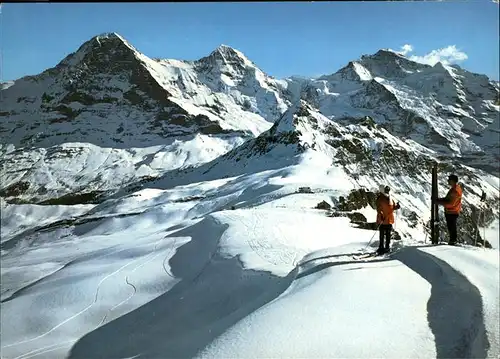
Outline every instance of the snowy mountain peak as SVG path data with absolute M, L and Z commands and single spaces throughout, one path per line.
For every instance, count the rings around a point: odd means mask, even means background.
M 444 75 L 444 78 L 454 80 L 456 76 L 455 73 L 456 71 L 460 71 L 460 68 L 458 68 L 448 65 L 446 65 L 441 62 L 437 62 L 433 67 L 432 65 L 432 72 L 437 73 Z
M 208 56 L 201 58 L 198 62 L 203 64 L 207 63 L 212 65 L 216 65 L 219 67 L 229 66 L 244 67 L 249 65 L 254 66 L 252 62 L 241 52 L 227 45 L 222 44 L 213 51 Z
M 457 68 L 453 66 L 448 65 L 444 65 L 442 62 L 438 62 L 432 67 L 435 69 L 439 69 L 446 70 L 444 71 L 450 72 L 450 68 L 455 68 L 453 69 L 458 70 L 461 68 Z
M 246 62 L 250 62 L 246 56 L 241 52 L 240 51 L 229 46 L 224 44 L 221 44 L 215 51 L 214 49 L 214 53 L 220 54 L 227 58 L 232 59 L 238 59 L 242 60 Z
M 362 55 L 359 63 L 365 67 L 374 77 L 395 78 L 402 78 L 414 73 L 430 68 L 432 67 L 429 65 L 418 63 L 410 60 L 404 56 L 391 50 L 382 49 L 372 55 Z
M 379 57 L 392 58 L 396 57 L 403 58 L 407 58 L 403 55 L 402 54 L 390 49 L 384 49 L 386 48 L 382 49 L 381 49 L 374 54 L 372 55 L 365 55 L 363 56 L 372 57 Z
M 423 68 L 432 67 L 429 65 L 421 64 L 411 60 L 404 55 L 390 49 L 381 49 L 374 54 L 368 55 L 361 55 L 361 62 L 366 61 L 373 61 L 389 63 L 406 64 L 410 63 L 415 64 L 422 65 Z
M 104 33 L 94 37 L 92 40 L 94 40 L 100 43 L 108 41 L 116 44 L 120 44 L 120 43 L 125 45 L 134 51 L 138 51 L 135 47 L 130 44 L 126 39 L 117 33 L 116 32 L 113 32 L 109 33 Z
M 443 63 L 438 61 L 433 67 L 436 68 L 440 69 L 439 68 L 445 69 L 447 68 Z
M 82 45 L 80 47 L 76 52 L 67 56 L 59 65 L 66 66 L 74 66 L 80 64 L 81 62 L 96 61 L 100 63 L 105 62 L 118 62 L 129 61 L 136 56 L 139 52 L 119 34 L 112 32 L 114 33 L 104 33 L 93 37 Z
M 241 54 L 242 53 L 235 49 L 230 46 L 223 44 L 222 44 L 218 46 L 213 52 L 222 54 L 230 56 L 237 56 Z
M 418 63 L 410 60 L 404 56 L 398 53 L 388 49 L 382 49 L 371 55 L 362 55 L 360 59 L 355 61 L 351 61 L 344 67 L 332 75 L 321 76 L 317 80 L 336 81 L 352 81 L 356 82 L 365 81 L 370 81 L 376 77 L 389 78 L 402 78 L 427 68 L 431 68 L 431 66 Z
M 121 36 L 115 32 L 104 32 L 106 33 L 102 33 L 94 37 L 95 38 L 97 38 L 101 40 L 108 39 L 121 39 L 122 41 L 124 40 L 122 36 Z

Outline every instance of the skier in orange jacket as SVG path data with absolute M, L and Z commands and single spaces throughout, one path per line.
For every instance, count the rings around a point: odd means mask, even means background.
M 450 187 L 450 189 L 445 197 L 436 199 L 436 204 L 444 206 L 445 210 L 445 216 L 450 237 L 449 245 L 455 245 L 457 242 L 457 220 L 461 211 L 462 207 L 462 195 L 463 191 L 461 187 L 458 183 L 458 177 L 453 174 L 448 177 L 448 184 Z
M 378 254 L 389 252 L 390 248 L 390 243 L 392 228 L 393 223 L 394 225 L 394 210 L 398 210 L 400 207 L 399 203 L 395 203 L 393 199 L 390 196 L 390 186 L 386 186 L 381 189 L 376 201 L 377 213 L 377 223 L 379 226 L 380 236 L 379 243 L 379 247 L 377 251 Z M 385 239 L 385 247 L 384 244 L 384 237 Z

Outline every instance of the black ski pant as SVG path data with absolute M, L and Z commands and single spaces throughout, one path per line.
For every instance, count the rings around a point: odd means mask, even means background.
M 385 249 L 389 249 L 390 245 L 392 226 L 392 224 L 381 224 L 379 227 L 380 236 L 379 243 L 379 248 L 380 250 L 384 249 L 384 238 L 385 240 Z
M 457 242 L 457 220 L 459 215 L 457 214 L 445 213 L 445 217 L 449 234 L 450 238 L 450 239 L 449 243 L 454 244 Z

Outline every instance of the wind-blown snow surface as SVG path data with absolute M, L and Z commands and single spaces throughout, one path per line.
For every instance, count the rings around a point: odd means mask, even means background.
M 29 205 L 31 204 L 21 205 L 12 205 L 7 203 L 2 199 L 0 199 L 0 204 L 2 224 L 1 229 L 1 243 L 6 242 L 16 235 L 31 229 L 38 228 L 42 226 L 51 224 L 58 221 L 79 217 L 94 207 L 93 205 L 51 206 Z
M 353 228 L 347 218 L 331 218 L 311 207 L 322 200 L 332 203 L 332 198 L 354 186 L 339 172 L 334 176 L 337 190 L 317 190 L 315 194 L 295 194 L 297 186 L 318 174 L 321 168 L 292 166 L 279 169 L 162 189 L 148 188 L 89 208 L 77 221 L 22 237 L 14 237 L 2 249 L 2 288 L 1 321 L 3 358 L 80 358 L 141 357 L 148 358 L 221 357 L 429 357 L 494 357 L 498 355 L 498 280 L 498 250 L 463 248 L 406 248 L 391 257 L 375 260 L 354 260 L 350 254 L 365 248 L 376 232 Z M 412 241 L 405 239 L 403 245 L 423 245 L 423 237 Z M 370 221 L 375 215 L 374 210 L 364 209 Z M 471 258 L 478 263 L 471 269 Z M 66 216 L 62 208 L 58 216 Z

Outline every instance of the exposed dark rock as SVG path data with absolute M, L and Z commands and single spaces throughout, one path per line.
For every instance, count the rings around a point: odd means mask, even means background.
M 201 196 L 189 196 L 182 198 L 172 201 L 176 203 L 181 203 L 190 202 L 192 201 L 205 199 L 205 197 Z
M 362 226 L 369 225 L 365 216 L 362 214 L 358 212 L 350 212 L 334 211 L 329 214 L 330 217 L 346 217 L 350 219 L 352 224 L 353 223 L 360 226 Z
M 315 209 L 324 210 L 329 210 L 331 209 L 331 205 L 325 201 L 321 201 L 323 202 L 318 203 L 316 207 L 315 208 Z
M 93 97 L 83 92 L 77 91 L 73 92 L 70 92 L 60 101 L 65 104 L 69 104 L 73 102 L 78 102 L 84 105 L 91 105 L 97 102 Z
M 100 204 L 105 198 L 105 194 L 108 192 L 102 191 L 94 191 L 86 193 L 75 193 L 67 194 L 63 196 L 42 201 L 36 204 L 43 205 L 68 205 L 91 204 Z
M 14 197 L 19 196 L 23 194 L 29 189 L 30 185 L 30 183 L 24 181 L 20 181 L 18 182 L 13 184 L 4 189 L 0 190 L 0 197 Z
M 369 206 L 374 209 L 376 208 L 376 194 L 361 188 L 362 189 L 352 190 L 348 195 L 347 199 L 342 196 L 339 197 L 338 204 L 338 210 L 343 211 L 351 211 L 358 210 L 367 206 Z

